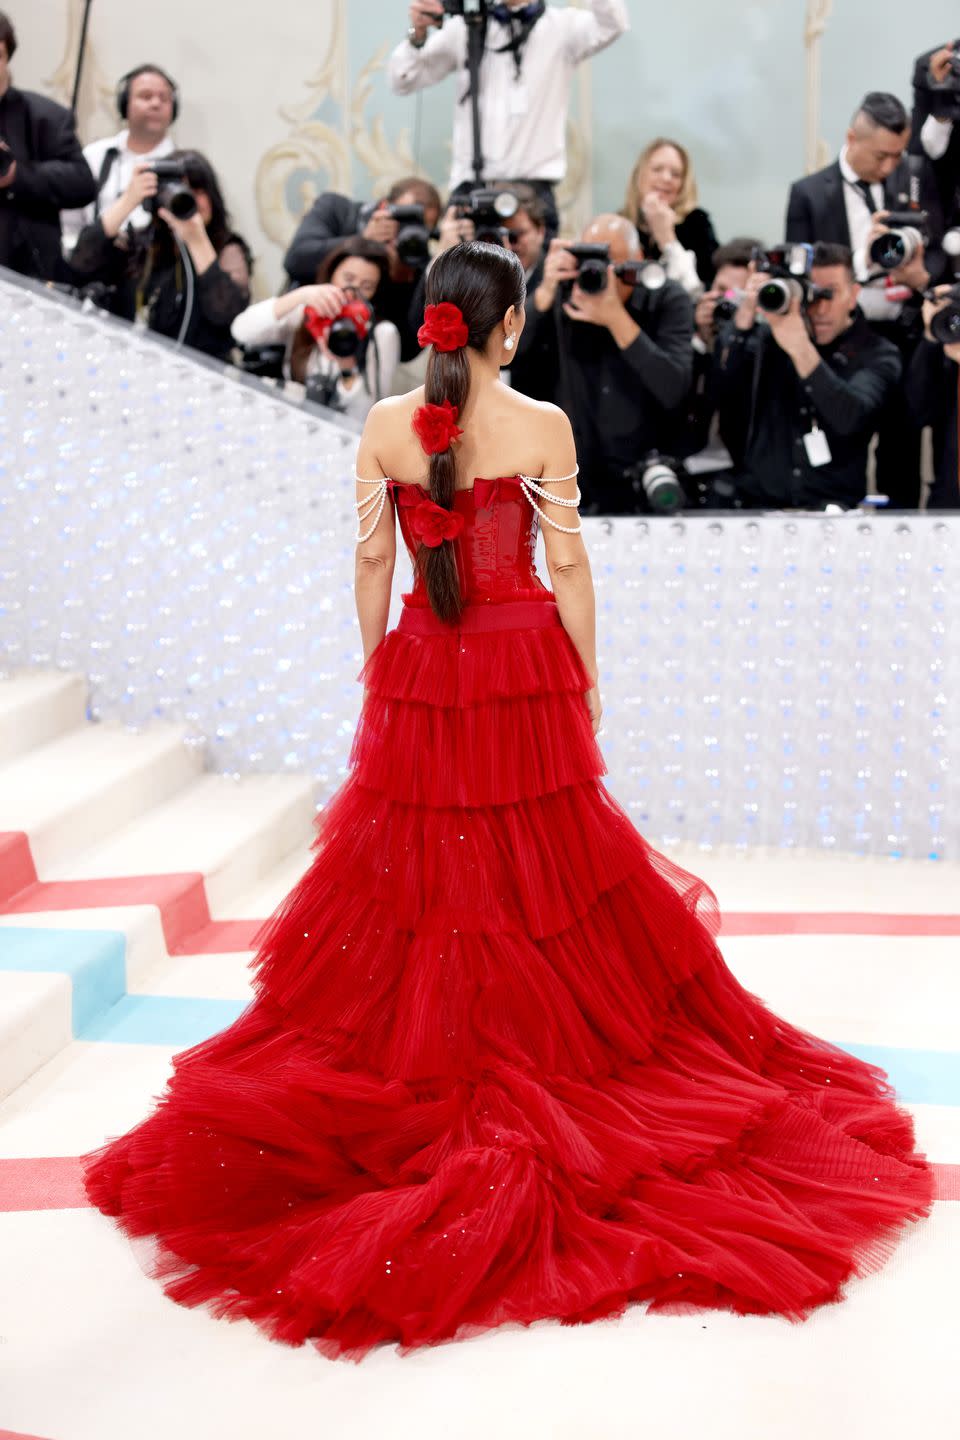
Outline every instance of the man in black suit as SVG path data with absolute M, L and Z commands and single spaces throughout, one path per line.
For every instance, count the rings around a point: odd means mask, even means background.
M 18 45 L 10 18 L 0 11 L 0 264 L 35 278 L 49 281 L 66 275 L 61 253 L 60 209 L 88 204 L 95 197 L 96 185 L 77 138 L 70 111 L 43 96 L 16 88 L 10 83 L 9 63 Z
M 872 332 L 857 307 L 858 290 L 848 247 L 819 241 L 813 252 L 810 285 L 803 300 L 795 295 L 787 313 L 758 315 L 758 293 L 769 277 L 761 273 L 750 274 L 735 316 L 719 337 L 715 381 L 722 435 L 734 460 L 734 485 L 740 506 L 822 509 L 829 503 L 854 508 L 865 495 L 868 447 L 889 398 L 902 377 L 898 350 Z
M 854 116 L 839 158 L 824 169 L 796 182 L 790 190 L 785 237 L 792 242 L 844 244 L 852 250 L 856 280 L 861 283 L 881 274 L 869 259 L 870 243 L 883 231 L 885 214 L 914 207 L 928 212 L 928 241 L 908 265 L 889 273 L 881 285 L 864 285 L 859 304 L 874 332 L 898 346 L 905 369 L 922 332 L 921 303 L 919 293 L 942 275 L 946 263 L 939 244 L 943 234 L 943 218 L 936 179 L 928 159 L 906 155 L 910 134 L 909 116 L 896 96 L 880 92 L 868 93 Z M 917 508 L 920 498 L 920 430 L 913 420 L 901 383 L 888 405 L 880 431 L 877 458 L 877 486 L 895 508 Z
M 918 154 L 926 155 L 932 163 L 937 180 L 946 224 L 950 227 L 960 225 L 960 81 L 953 73 L 960 42 L 956 41 L 920 55 L 915 64 L 913 79 L 914 106 L 911 127 L 911 149 Z

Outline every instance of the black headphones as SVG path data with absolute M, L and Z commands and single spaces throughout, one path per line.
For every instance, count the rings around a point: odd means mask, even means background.
M 172 116 L 171 123 L 175 122 L 179 113 L 180 99 L 178 86 L 162 67 L 152 64 L 141 64 L 123 75 L 118 83 L 115 97 L 117 110 L 121 119 L 127 120 L 131 82 L 141 74 L 152 73 L 160 75 L 170 87 L 172 95 Z

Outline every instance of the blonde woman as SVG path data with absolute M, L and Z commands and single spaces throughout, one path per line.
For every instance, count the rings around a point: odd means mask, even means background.
M 661 260 L 669 278 L 679 282 L 695 300 L 712 282 L 714 271 L 711 257 L 719 244 L 709 214 L 697 206 L 697 188 L 689 152 L 681 145 L 665 137 L 657 137 L 641 153 L 629 178 L 623 212 L 638 228 L 647 258 Z

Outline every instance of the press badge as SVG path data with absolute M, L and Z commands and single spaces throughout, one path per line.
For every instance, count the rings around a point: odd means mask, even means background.
M 808 461 L 812 467 L 818 467 L 830 463 L 832 456 L 826 434 L 814 423 L 812 430 L 803 436 L 803 442 Z

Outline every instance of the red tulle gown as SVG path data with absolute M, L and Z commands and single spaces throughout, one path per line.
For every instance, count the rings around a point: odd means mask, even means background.
M 709 888 L 649 847 L 601 783 L 604 768 L 583 701 L 590 682 L 532 563 L 537 516 L 519 477 L 480 481 L 455 497 L 466 524 L 455 546 L 466 604 L 459 627 L 437 622 L 419 585 L 363 671 L 366 695 L 348 779 L 319 818 L 314 863 L 258 935 L 254 1000 L 231 1027 L 181 1054 L 157 1108 L 132 1131 L 84 1159 L 89 1198 L 132 1236 L 154 1236 L 150 1266 L 174 1301 L 257 1322 L 274 1339 L 357 1356 L 381 1341 L 413 1347 L 508 1322 L 593 1320 L 644 1300 L 660 1311 L 707 1307 L 800 1320 L 889 1255 L 905 1225 L 930 1212 L 933 1177 L 884 1073 L 779 1018 L 736 982 L 717 949 L 718 909 Z M 388 492 L 411 550 L 410 514 L 424 492 L 391 482 Z

